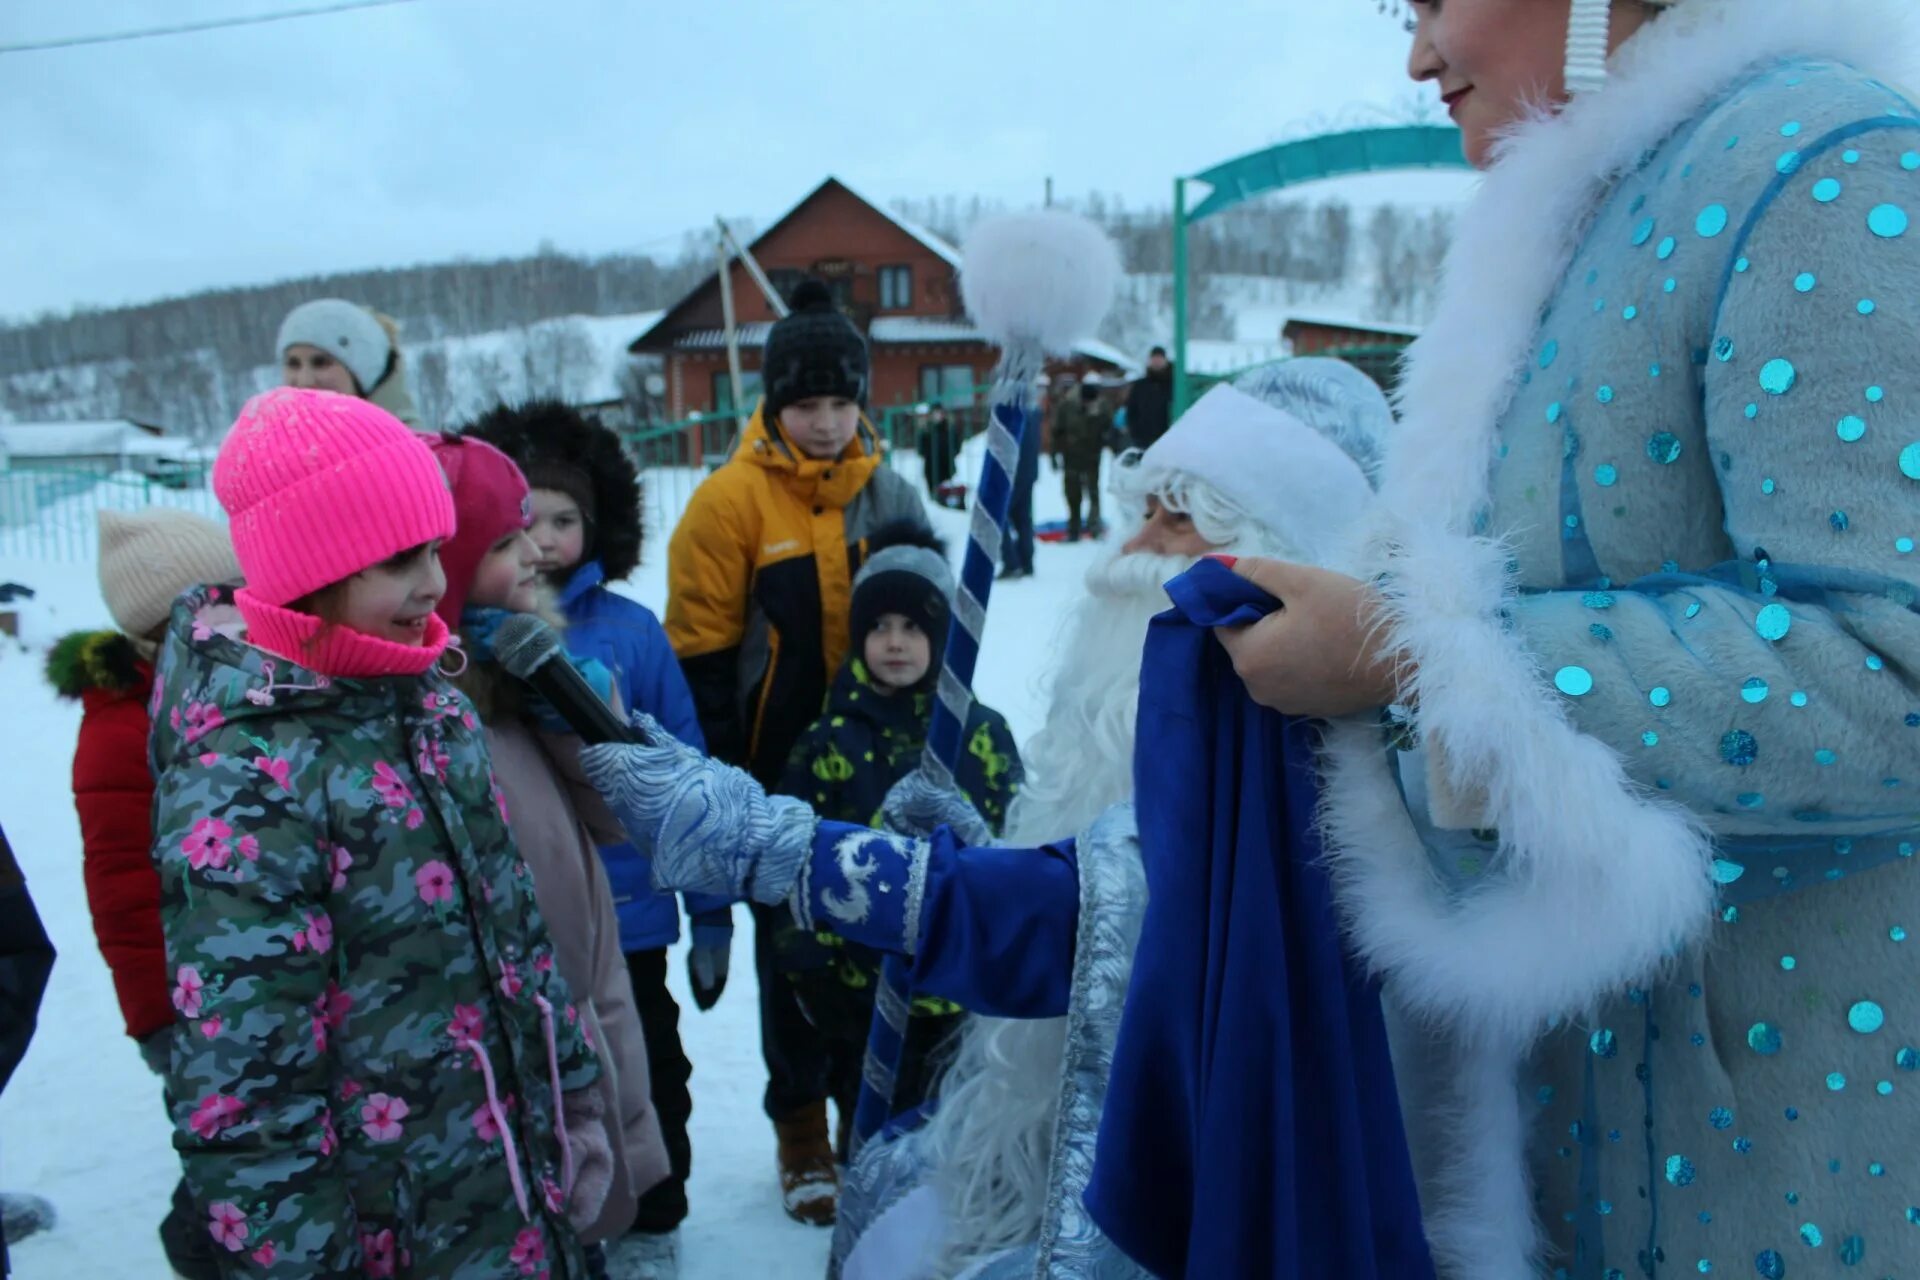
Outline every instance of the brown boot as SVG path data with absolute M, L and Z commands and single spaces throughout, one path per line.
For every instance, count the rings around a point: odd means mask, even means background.
M 796 1221 L 817 1226 L 834 1225 L 839 1181 L 833 1150 L 829 1139 L 825 1101 L 821 1101 L 774 1123 L 778 1139 L 778 1161 L 785 1212 Z

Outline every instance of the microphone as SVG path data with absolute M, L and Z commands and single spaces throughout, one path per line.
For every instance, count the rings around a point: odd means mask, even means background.
M 494 657 L 505 670 L 548 701 L 560 717 L 586 744 L 621 743 L 648 745 L 645 735 L 620 719 L 597 694 L 566 657 L 558 633 L 542 619 L 529 614 L 517 614 L 498 625 L 493 642 Z

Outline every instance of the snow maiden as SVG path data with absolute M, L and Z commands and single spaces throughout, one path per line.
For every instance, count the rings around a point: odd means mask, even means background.
M 1354 935 L 1424 1033 L 1399 1047 L 1400 1079 L 1418 1114 L 1428 1230 L 1453 1273 L 1477 1277 L 1663 1275 L 1907 1274 L 1920 1265 L 1920 1175 L 1906 1149 L 1920 1112 L 1920 955 L 1906 936 L 1920 912 L 1920 618 L 1915 611 L 1920 504 L 1920 226 L 1920 112 L 1904 88 L 1916 39 L 1904 4 L 1851 0 L 1429 0 L 1414 4 L 1413 76 L 1436 83 L 1486 176 L 1447 265 L 1439 311 L 1411 354 L 1373 528 L 1348 577 L 1252 565 L 1289 608 L 1228 641 L 1254 695 L 1279 710 L 1333 716 L 1325 817 Z M 1333 673 L 1298 655 L 1349 652 Z M 1397 708 L 1397 724 L 1383 750 L 1381 704 Z

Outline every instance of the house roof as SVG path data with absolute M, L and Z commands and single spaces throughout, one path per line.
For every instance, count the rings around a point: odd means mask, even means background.
M 725 329 L 710 328 L 690 330 L 676 336 L 672 346 L 678 350 L 706 350 L 725 349 Z M 769 322 L 750 322 L 736 326 L 739 345 L 743 347 L 756 348 L 764 346 L 773 324 Z
M 1418 338 L 1422 332 L 1421 327 L 1377 320 L 1349 315 L 1293 313 L 1287 316 L 1281 327 L 1281 332 L 1294 325 L 1308 325 L 1325 328 L 1377 333 L 1395 337 Z
M 162 435 L 160 427 L 124 419 L 54 422 L 43 421 L 0 423 L 0 454 L 24 458 L 39 458 L 116 456 L 147 451 L 149 442 Z

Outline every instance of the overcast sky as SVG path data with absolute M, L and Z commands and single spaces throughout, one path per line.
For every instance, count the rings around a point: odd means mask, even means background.
M 1403 34 L 1364 0 L 577 0 L 417 0 L 396 7 L 116 44 L 0 55 L 0 316 L 121 302 L 327 270 L 529 252 L 545 239 L 568 251 L 674 251 L 681 233 L 722 213 L 768 221 L 831 172 L 875 199 L 976 193 L 1013 205 L 1037 204 L 1047 175 L 1065 196 L 1099 189 L 1138 204 L 1167 203 L 1171 178 L 1273 141 L 1304 119 L 1410 102 Z M 315 0 L 3 0 L 0 45 L 303 7 Z

